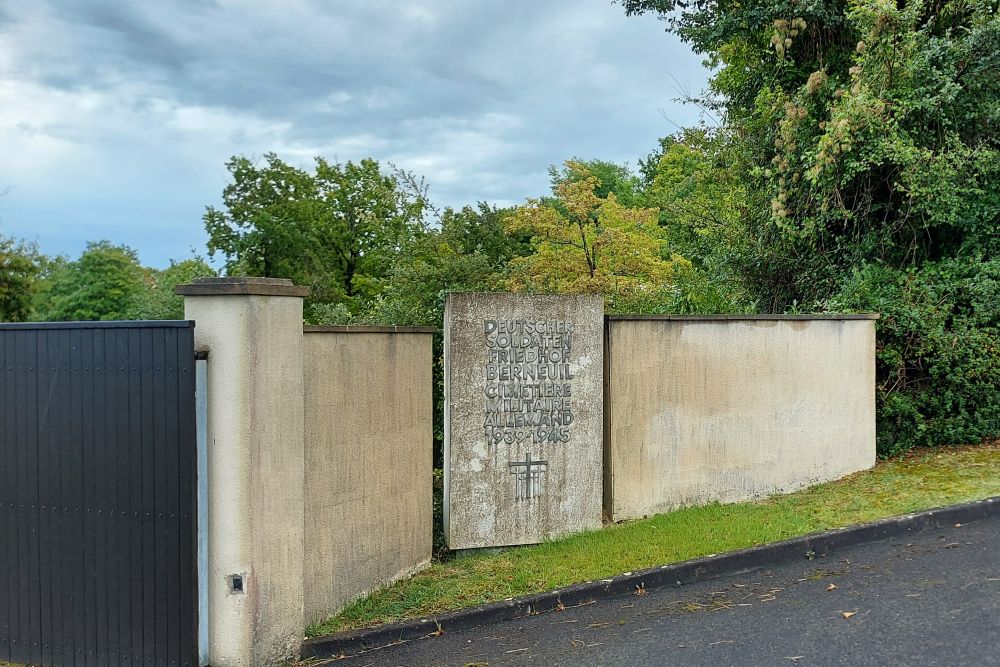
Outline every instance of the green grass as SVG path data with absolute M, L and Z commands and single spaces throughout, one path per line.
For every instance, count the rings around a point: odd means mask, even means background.
M 900 458 L 879 462 L 874 469 L 788 495 L 737 504 L 693 507 L 529 547 L 510 549 L 498 554 L 472 556 L 436 564 L 420 574 L 353 603 L 340 614 L 308 630 L 309 637 L 433 614 L 533 593 L 649 567 L 737 549 L 923 509 L 1000 495 L 1000 443 L 974 447 L 917 451 Z

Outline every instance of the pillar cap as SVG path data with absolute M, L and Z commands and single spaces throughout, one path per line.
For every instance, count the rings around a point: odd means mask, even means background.
M 184 296 L 211 296 L 244 295 L 277 296 L 304 297 L 308 295 L 311 290 L 307 287 L 294 285 L 292 281 L 288 279 L 255 277 L 226 277 L 222 278 L 199 278 L 190 283 L 176 286 L 174 290 L 176 294 Z

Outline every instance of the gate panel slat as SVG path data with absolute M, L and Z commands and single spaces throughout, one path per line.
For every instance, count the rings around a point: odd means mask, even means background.
M 53 551 L 51 523 L 51 478 L 43 472 L 51 468 L 55 451 L 50 420 L 52 410 L 51 393 L 53 386 L 53 374 L 51 370 L 54 340 L 51 331 L 42 331 L 37 338 L 37 407 L 39 474 L 36 483 L 39 489 L 39 533 L 40 611 L 41 664 L 52 663 L 52 645 L 53 629 L 51 600 L 52 596 L 52 570 L 51 555 Z
M 108 396 L 109 380 L 107 373 L 108 335 L 95 337 L 94 348 L 95 454 L 94 479 L 95 493 L 93 510 L 97 540 L 95 551 L 96 572 L 95 589 L 98 613 L 96 620 L 97 640 L 95 659 L 98 665 L 110 665 L 109 613 L 110 601 L 109 582 L 113 574 L 109 567 L 107 547 L 109 541 L 107 512 L 110 506 L 109 496 L 111 456 L 114 443 L 111 431 L 114 423 L 108 419 Z
M 157 617 L 155 647 L 156 665 L 168 665 L 169 603 L 167 552 L 169 547 L 170 529 L 165 505 L 166 495 L 167 458 L 166 450 L 170 445 L 165 439 L 166 419 L 165 405 L 167 389 L 164 382 L 152 382 L 151 386 L 152 396 L 152 416 L 153 494 L 152 499 L 154 512 L 151 522 L 153 530 L 154 558 L 150 564 L 153 568 L 154 597 Z M 163 376 L 165 362 L 164 330 L 151 331 L 150 339 L 152 355 L 151 362 L 152 372 L 150 378 Z
M 108 436 L 108 427 L 106 394 L 108 383 L 106 375 L 106 358 L 108 335 L 94 337 L 94 359 L 92 368 L 94 411 L 94 493 L 91 510 L 95 528 L 94 570 L 96 642 L 93 654 L 95 665 L 109 665 L 108 630 L 108 584 L 109 574 L 106 547 L 108 540 L 106 514 L 107 503 L 108 470 L 111 442 Z
M 6 477 L 4 486 L 7 493 L 8 504 L 5 524 L 5 536 L 8 548 L 4 550 L 8 565 L 3 574 L 6 578 L 4 602 L 8 611 L 8 633 L 6 637 L 10 660 L 24 659 L 18 640 L 21 636 L 20 619 L 17 600 L 18 584 L 17 519 L 19 515 L 18 507 L 17 466 L 16 398 L 17 362 L 14 336 L 8 334 L 0 343 L 4 349 L 7 377 L 5 382 L 6 390 L 6 400 L 3 407 L 4 412 L 6 464 Z
M 142 415 L 140 436 L 142 459 L 141 516 L 141 534 L 142 572 L 141 576 L 143 631 L 143 654 L 147 657 L 146 664 L 150 664 L 150 658 L 156 655 L 156 635 L 158 627 L 156 612 L 155 549 L 155 426 L 153 417 L 155 406 L 152 377 L 153 353 L 152 336 L 141 335 L 141 363 L 140 384 Z
M 108 459 L 103 467 L 105 471 L 102 501 L 103 505 L 105 582 L 107 604 L 105 629 L 107 640 L 105 660 L 109 666 L 120 665 L 118 648 L 119 630 L 119 580 L 122 563 L 122 555 L 120 551 L 119 533 L 116 529 L 119 515 L 119 508 L 116 482 L 120 465 L 119 432 L 120 397 L 119 388 L 121 375 L 118 361 L 120 357 L 119 342 L 120 330 L 109 330 L 104 337 L 105 434 Z
M 18 518 L 20 514 L 19 505 L 18 469 L 17 398 L 17 381 L 19 370 L 16 352 L 16 335 L 6 335 L 3 341 L 8 373 L 4 424 L 7 435 L 6 444 L 8 470 L 7 475 L 8 502 L 7 533 L 9 548 L 5 550 L 8 557 L 7 584 L 5 591 L 8 610 L 9 633 L 8 638 L 10 660 L 23 660 L 29 657 L 22 653 L 22 646 L 19 640 L 23 635 L 18 597 L 19 589 Z
M 195 359 L 191 352 L 194 348 L 194 329 L 177 329 L 176 352 L 178 415 L 178 432 L 176 442 L 178 454 L 178 497 L 179 555 L 178 559 L 179 627 L 178 641 L 181 651 L 179 664 L 185 667 L 196 667 L 198 652 L 198 622 L 197 539 L 198 532 L 197 517 L 197 449 L 188 445 L 188 434 L 195 434 Z
M 29 376 L 26 346 L 27 336 L 19 331 L 15 338 L 16 368 L 16 406 L 17 470 L 17 501 L 18 517 L 17 536 L 18 582 L 18 603 L 16 608 L 19 616 L 19 624 L 22 630 L 19 643 L 19 653 L 29 662 L 33 660 L 32 645 L 36 638 L 30 606 L 31 571 L 30 500 L 29 458 L 32 446 L 28 441 L 26 418 L 29 406 L 28 389 Z
M 96 621 L 97 614 L 89 610 L 97 610 L 96 593 L 96 556 L 97 546 L 96 525 L 94 520 L 95 474 L 96 453 L 94 388 L 94 329 L 84 329 L 82 335 L 81 361 L 80 374 L 84 394 L 81 406 L 82 437 L 82 488 L 80 512 L 80 523 L 83 530 L 83 617 L 85 644 L 81 659 L 84 667 L 96 667 L 97 626 Z
M 162 372 L 164 376 L 162 402 L 164 451 L 162 508 L 166 518 L 162 523 L 164 542 L 162 575 L 165 581 L 176 582 L 179 576 L 179 525 L 177 518 L 179 508 L 178 497 L 180 472 L 178 468 L 178 422 L 168 416 L 178 414 L 177 383 L 177 334 L 176 330 L 163 330 L 161 342 L 163 362 Z M 179 626 L 180 604 L 177 585 L 166 586 L 164 598 L 167 602 L 166 643 L 165 664 L 175 666 L 179 664 Z
M 128 330 L 115 331 L 117 355 L 116 403 L 119 407 L 117 414 L 117 459 L 114 464 L 117 472 L 115 493 L 116 499 L 115 549 L 118 556 L 116 562 L 118 566 L 118 630 L 117 655 L 120 665 L 127 666 L 132 664 L 131 581 L 132 556 L 129 523 L 131 519 L 131 450 L 130 433 L 131 421 L 130 390 L 130 334 Z
M 67 664 L 83 667 L 86 644 L 85 619 L 86 612 L 84 604 L 85 597 L 84 532 L 81 517 L 81 508 L 83 504 L 83 455 L 85 436 L 84 428 L 83 341 L 84 329 L 71 331 L 71 434 L 66 443 L 69 463 L 67 470 L 67 484 L 63 488 L 68 534 L 72 535 L 71 543 L 78 546 L 67 548 L 67 570 L 71 600 L 69 615 L 69 627 L 72 631 L 73 643 L 68 648 L 73 661 Z
M 0 588 L 5 593 L 10 590 L 10 573 L 14 565 L 9 553 L 14 542 L 9 523 L 14 515 L 11 505 L 13 501 L 11 491 L 13 484 L 11 477 L 14 467 L 8 460 L 8 428 L 0 428 L 0 538 L 7 548 L 0 548 Z M 6 336 L 0 339 L 0 418 L 9 425 L 8 384 L 13 379 L 13 373 L 8 371 L 7 365 Z M 4 595 L 0 600 L 0 660 L 11 660 L 10 639 L 12 635 L 10 623 L 10 595 Z
M 19 337 L 13 334 L 9 349 L 13 362 L 14 373 L 13 380 L 13 398 L 9 426 L 13 433 L 12 449 L 14 492 L 14 521 L 11 548 L 13 559 L 13 586 L 8 590 L 12 600 L 11 609 L 11 623 L 16 628 L 12 638 L 11 648 L 14 659 L 30 660 L 29 646 L 25 641 L 29 636 L 25 615 L 21 614 L 23 589 L 22 585 L 24 576 L 22 570 L 27 542 L 23 537 L 24 499 L 23 479 L 25 475 L 22 449 L 24 436 L 18 415 L 24 409 L 23 384 L 24 369 L 22 360 L 18 353 Z
M 129 504 L 129 476 L 130 472 L 129 443 L 130 412 L 129 399 L 129 331 L 115 331 L 117 356 L 116 361 L 116 402 L 118 406 L 116 425 L 116 460 L 114 464 L 116 483 L 114 490 L 116 515 L 117 520 L 114 527 L 117 573 L 118 608 L 117 631 L 117 656 L 119 664 L 123 667 L 131 664 L 130 601 L 130 574 L 131 554 L 128 536 Z
M 71 573 L 66 566 L 67 550 L 72 548 L 72 539 L 68 532 L 68 516 L 63 491 L 67 484 L 65 470 L 69 464 L 68 450 L 71 445 L 71 353 L 72 343 L 69 331 L 57 330 L 55 334 L 56 350 L 53 401 L 58 407 L 51 420 L 52 431 L 51 438 L 56 455 L 48 472 L 50 479 L 50 528 L 52 532 L 53 553 L 50 560 L 53 571 L 53 583 L 52 616 L 53 620 L 52 659 L 54 664 L 65 664 L 66 659 L 72 660 L 71 600 L 67 597 L 70 590 L 69 579 Z
M 27 450 L 28 500 L 29 559 L 28 569 L 30 577 L 28 607 L 24 611 L 28 616 L 31 629 L 31 664 L 39 664 L 42 659 L 41 611 L 40 536 L 40 495 L 39 460 L 40 456 L 38 418 L 38 336 L 28 334 L 24 338 L 24 351 L 27 370 L 26 386 L 27 412 L 24 417 Z
M 143 429 L 142 418 L 141 372 L 142 368 L 141 345 L 141 331 L 129 330 L 129 431 L 130 435 L 129 450 L 130 471 L 129 476 L 129 549 L 131 557 L 129 583 L 131 616 L 129 625 L 131 633 L 130 641 L 131 653 L 130 660 L 132 664 L 139 665 L 145 652 L 143 646 L 144 614 L 142 594 L 143 590 L 141 565 L 142 561 L 142 532 L 141 528 L 142 496 L 142 449 L 141 434 Z

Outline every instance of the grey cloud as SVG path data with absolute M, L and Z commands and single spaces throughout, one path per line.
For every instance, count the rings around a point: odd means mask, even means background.
M 164 70 L 182 72 L 190 59 L 191 51 L 189 46 L 184 44 L 163 25 L 157 25 L 138 3 L 100 1 L 96 2 L 68 2 L 63 4 L 59 11 L 60 18 L 67 23 L 90 28 L 95 31 L 95 39 L 89 40 L 87 45 L 93 48 L 96 43 L 105 43 L 110 38 L 109 48 L 105 47 L 105 56 L 128 61 L 153 63 Z
M 653 148 L 656 138 L 675 130 L 656 110 L 663 106 L 677 123 L 694 123 L 695 112 L 672 105 L 671 72 L 699 89 L 706 76 L 689 50 L 664 34 L 657 20 L 629 19 L 609 0 L 510 0 L 504 3 L 458 0 L 268 2 L 248 0 L 240 11 L 209 0 L 130 2 L 106 0 L 4 0 L 0 8 L 0 53 L 11 64 L 0 75 L 70 95 L 96 93 L 116 101 L 117 115 L 104 126 L 82 125 L 74 108 L 46 122 L 24 117 L 21 132 L 43 132 L 88 145 L 87 159 L 136 163 L 158 152 L 191 174 L 210 175 L 212 192 L 222 191 L 225 159 L 234 152 L 258 155 L 268 150 L 323 153 L 344 160 L 371 156 L 424 172 L 441 203 L 459 205 L 481 199 L 512 202 L 547 192 L 547 166 L 573 156 L 635 161 Z M 187 238 L 200 235 L 199 209 L 206 204 L 204 191 L 161 180 L 143 191 L 147 199 L 160 190 L 173 202 L 190 197 Z M 204 109 L 210 125 L 196 133 L 168 118 L 172 109 Z M 179 222 L 151 220 L 150 238 L 163 239 Z M 157 202 L 135 201 L 132 209 L 148 206 L 156 219 Z

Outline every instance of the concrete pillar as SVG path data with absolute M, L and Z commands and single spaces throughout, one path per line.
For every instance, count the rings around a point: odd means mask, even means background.
M 303 334 L 302 305 L 309 288 L 295 286 L 288 280 L 256 278 L 202 279 L 175 289 L 185 297 L 185 318 L 196 321 L 195 348 L 208 352 L 209 604 L 210 661 L 213 667 L 271 666 L 297 654 L 303 635 Z

